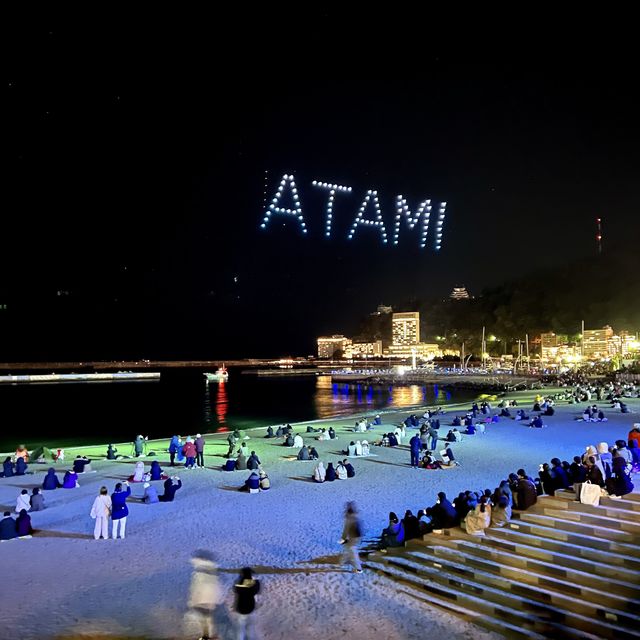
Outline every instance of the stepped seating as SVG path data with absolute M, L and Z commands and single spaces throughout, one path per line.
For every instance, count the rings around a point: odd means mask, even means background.
M 394 587 L 425 603 L 442 608 L 510 638 L 591 638 L 640 639 L 640 494 L 630 494 L 622 500 L 602 499 L 602 506 L 583 505 L 575 501 L 575 493 L 558 491 L 554 497 L 542 496 L 531 510 L 514 514 L 514 518 L 503 528 L 488 529 L 485 536 L 469 536 L 458 528 L 410 542 L 405 548 L 371 555 L 364 565 L 393 580 Z

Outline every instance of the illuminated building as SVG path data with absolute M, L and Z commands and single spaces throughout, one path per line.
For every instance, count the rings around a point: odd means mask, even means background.
M 470 295 L 464 286 L 462 287 L 454 287 L 450 295 L 450 299 L 455 300 L 469 299 Z
M 341 357 L 350 357 L 351 347 L 352 341 L 348 338 L 342 335 L 335 335 L 331 336 L 327 336 L 317 338 L 318 350 L 318 357 L 322 359 L 333 359 L 336 353 L 340 352 Z
M 607 325 L 601 329 L 591 330 L 585 330 L 583 334 L 582 355 L 587 359 L 608 358 L 611 354 L 612 341 L 613 335 L 613 331 L 611 327 Z
M 568 336 L 563 334 L 556 334 L 552 332 L 541 333 L 541 356 L 543 360 L 555 360 L 563 355 L 570 355 L 566 352 L 568 345 Z
M 383 351 L 382 342 L 381 340 L 370 342 L 353 342 L 351 345 L 351 357 L 355 359 L 371 357 L 370 358 L 382 356 Z
M 417 345 L 420 341 L 420 316 L 419 312 L 404 312 L 402 313 L 393 313 L 392 318 L 392 346 L 396 347 Z

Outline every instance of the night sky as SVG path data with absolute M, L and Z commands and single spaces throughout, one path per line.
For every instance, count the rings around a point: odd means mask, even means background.
M 454 58 L 415 42 L 403 46 L 353 30 L 325 13 L 285 33 L 264 22 L 250 31 L 221 23 L 201 29 L 145 29 L 94 25 L 78 30 L 51 25 L 40 30 L 17 26 L 4 35 L 10 52 L 4 85 L 2 268 L 0 279 L 0 323 L 4 336 L 0 361 L 57 358 L 190 358 L 299 355 L 313 353 L 317 334 L 355 331 L 359 319 L 383 302 L 401 308 L 412 299 L 447 295 L 454 285 L 464 285 L 473 293 L 542 267 L 558 265 L 595 253 L 595 217 L 604 218 L 605 250 L 636 242 L 640 231 L 637 180 L 639 130 L 631 71 L 612 60 L 571 58 Z M 377 230 L 360 227 L 350 242 L 348 231 L 367 189 L 377 189 L 390 241 L 393 231 L 395 196 L 403 193 L 412 209 L 426 198 L 447 203 L 442 250 L 418 249 L 419 233 L 402 228 L 399 246 L 383 245 Z M 259 229 L 265 208 L 284 173 L 295 173 L 308 231 L 304 237 L 294 220 L 274 215 L 266 230 Z M 310 185 L 314 179 L 352 186 L 353 193 L 336 197 L 332 238 L 324 238 L 326 194 Z

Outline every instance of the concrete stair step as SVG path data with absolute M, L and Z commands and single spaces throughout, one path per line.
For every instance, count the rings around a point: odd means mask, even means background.
M 491 540 L 502 540 L 510 544 L 525 545 L 553 553 L 557 552 L 578 558 L 590 560 L 600 563 L 609 563 L 611 567 L 619 571 L 629 570 L 634 571 L 640 571 L 640 559 L 635 557 L 626 555 L 618 549 L 598 548 L 590 545 L 591 540 L 587 538 L 582 540 L 582 545 L 573 541 L 538 536 L 526 528 L 514 529 L 507 527 L 501 528 L 491 528 L 486 530 L 486 539 L 489 544 Z
M 640 502 L 634 499 L 630 499 L 630 496 L 639 495 L 637 494 L 628 494 L 620 499 L 613 499 L 609 497 L 601 497 L 600 502 L 600 506 L 610 507 L 632 511 L 640 512 Z M 565 490 L 555 491 L 554 498 L 563 499 L 569 501 L 576 501 L 576 495 L 573 491 Z
M 540 559 L 540 549 L 532 547 L 527 548 L 523 545 L 519 545 L 511 551 L 489 545 L 485 537 L 483 544 L 462 540 L 451 541 L 447 547 L 456 550 L 467 556 L 494 562 L 498 565 L 508 565 L 515 568 L 524 569 L 538 575 L 570 580 L 578 584 L 587 584 L 595 579 L 600 584 L 603 580 L 610 591 L 622 596 L 633 599 L 640 599 L 640 584 L 637 584 L 638 576 L 637 572 L 627 571 L 621 575 L 615 569 L 608 571 L 609 565 L 587 560 L 583 560 L 559 553 L 554 554 L 550 552 L 544 556 L 550 561 Z M 431 547 L 420 544 L 420 549 L 440 549 L 440 546 Z
M 472 594 L 461 592 L 454 588 L 447 588 L 441 585 L 432 583 L 386 563 L 367 560 L 362 565 L 381 574 L 394 581 L 394 590 L 399 583 L 401 589 L 426 602 L 464 616 L 478 625 L 503 634 L 508 638 L 528 638 L 535 640 L 552 637 L 561 640 L 596 640 L 599 636 L 567 627 L 561 623 L 550 620 L 537 619 L 517 608 L 496 605 Z
M 611 536 L 617 536 L 617 539 L 609 539 L 605 537 L 607 530 L 597 530 L 600 528 L 566 521 L 560 525 L 555 519 L 535 514 L 522 513 L 520 519 L 509 521 L 502 530 L 515 530 L 542 538 L 566 542 L 580 546 L 623 554 L 640 560 L 640 547 L 635 544 L 631 534 L 611 532 Z
M 518 567 L 501 563 L 502 558 L 483 558 L 458 548 L 435 546 L 437 547 L 422 547 L 418 550 L 408 550 L 407 557 L 419 562 L 426 562 L 433 566 L 441 566 L 450 573 L 460 572 L 466 575 L 473 573 L 472 577 L 482 583 L 488 580 L 487 584 L 517 593 L 522 589 L 522 583 L 533 586 L 534 590 L 529 595 L 534 599 L 548 600 L 547 590 L 551 589 L 558 594 L 552 597 L 550 601 L 564 607 L 573 604 L 572 610 L 589 615 L 598 616 L 598 611 L 605 607 L 609 608 L 609 612 L 616 610 L 623 614 L 618 618 L 628 624 L 640 624 L 640 618 L 629 612 L 639 610 L 640 600 L 613 592 L 607 580 L 584 574 L 580 576 L 580 581 L 549 575 L 530 570 L 522 566 Z M 511 586 L 502 585 L 502 580 L 507 581 Z M 572 602 L 576 599 L 583 600 L 576 605 Z M 493 575 L 497 580 L 490 580 Z M 541 595 L 536 594 L 542 589 Z
M 385 563 L 430 582 L 434 582 L 447 588 L 455 588 L 460 593 L 469 593 L 500 606 L 518 608 L 535 620 L 552 621 L 606 638 L 619 640 L 623 638 L 630 640 L 640 638 L 640 631 L 625 625 L 628 623 L 618 623 L 619 618 L 625 621 L 629 619 L 624 613 L 621 618 L 617 612 L 602 610 L 597 619 L 590 614 L 579 613 L 572 607 L 579 607 L 580 600 L 562 597 L 565 606 L 556 603 L 562 599 L 551 600 L 555 594 L 523 585 L 513 584 L 514 589 L 519 587 L 518 593 L 511 592 L 511 581 L 490 576 L 483 582 L 478 581 L 480 574 L 476 572 L 470 576 L 460 572 L 453 575 L 438 567 L 431 567 L 400 556 L 389 555 L 384 559 Z M 504 586 L 506 590 L 494 584 Z M 547 602 L 543 601 L 546 593 Z M 490 584 L 491 577 L 495 583 Z
M 588 514 L 599 515 L 640 524 L 640 511 L 635 511 L 624 509 L 620 509 L 603 505 L 597 506 L 582 504 L 574 500 L 571 501 L 553 496 L 542 496 L 538 498 L 538 503 L 530 511 L 537 512 L 541 507 L 565 510 Z
M 604 513 L 599 514 L 589 513 L 572 509 L 559 509 L 546 506 L 535 510 L 532 512 L 542 515 L 549 516 L 560 521 L 569 521 L 602 527 L 607 529 L 623 531 L 638 536 L 640 533 L 640 521 L 637 522 L 608 516 Z

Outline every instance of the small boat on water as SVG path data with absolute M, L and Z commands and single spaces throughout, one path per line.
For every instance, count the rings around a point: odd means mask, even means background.
M 228 371 L 223 363 L 222 367 L 218 368 L 215 373 L 206 372 L 203 374 L 205 377 L 207 382 L 224 382 L 228 381 L 228 376 L 229 378 Z

